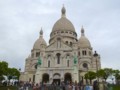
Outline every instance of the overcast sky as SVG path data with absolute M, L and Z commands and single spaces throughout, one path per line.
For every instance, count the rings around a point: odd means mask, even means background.
M 24 69 L 25 60 L 31 52 L 31 50 L 33 47 L 34 43 L 39 37 L 39 32 L 42 26 L 44 34 L 44 38 L 48 44 L 50 33 L 54 24 L 61 16 L 61 9 L 63 5 L 63 3 L 66 9 L 66 15 L 68 19 L 72 22 L 75 28 L 78 35 L 78 40 L 80 37 L 80 30 L 82 25 L 84 26 L 85 32 L 86 37 L 89 39 L 93 48 L 93 52 L 95 49 L 101 56 L 101 62 L 102 68 L 107 67 L 116 69 L 120 69 L 120 0 L 0 0 L 0 60 L 4 60 L 8 62 L 10 67 L 22 68 L 23 71 Z

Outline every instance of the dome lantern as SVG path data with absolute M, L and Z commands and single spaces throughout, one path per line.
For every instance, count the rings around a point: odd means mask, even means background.
M 64 4 L 61 10 L 62 15 L 60 16 L 65 17 L 66 17 L 66 10 L 64 6 Z
M 81 32 L 81 36 L 84 36 L 84 29 L 82 25 Z
M 41 36 L 43 36 L 43 31 L 41 26 L 40 35 Z

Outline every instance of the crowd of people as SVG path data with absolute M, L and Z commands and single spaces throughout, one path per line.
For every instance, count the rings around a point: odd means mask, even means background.
M 67 83 L 62 82 L 59 84 L 55 82 L 51 84 L 44 83 L 40 83 L 38 84 L 37 82 L 37 84 L 29 82 L 23 83 L 24 82 L 20 82 L 19 90 L 99 90 L 97 83 L 98 82 L 94 82 L 93 85 L 88 84 L 84 85 L 81 83 L 73 82 L 75 83 L 71 82 L 67 82 Z

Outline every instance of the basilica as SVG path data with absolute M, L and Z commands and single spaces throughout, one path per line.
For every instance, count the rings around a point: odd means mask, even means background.
M 86 37 L 84 28 L 82 26 L 80 31 L 82 36 L 78 37 L 74 27 L 72 23 L 66 16 L 66 10 L 64 6 L 63 6 L 61 10 L 61 15 L 60 19 L 57 20 L 53 26 L 52 30 L 50 34 L 49 44 L 48 46 L 46 42 L 44 39 L 44 30 L 41 29 L 39 35 L 38 39 L 35 42 L 31 51 L 31 55 L 25 59 L 25 71 L 21 73 L 20 80 L 25 81 L 29 81 L 37 83 L 42 82 L 50 83 L 54 82 L 58 82 L 59 83 L 62 81 L 66 82 L 67 81 L 78 82 L 82 80 L 83 82 L 85 73 L 89 71 L 93 71 L 95 72 L 101 68 L 100 55 L 95 52 L 97 51 L 94 52 L 90 42 L 87 37 Z

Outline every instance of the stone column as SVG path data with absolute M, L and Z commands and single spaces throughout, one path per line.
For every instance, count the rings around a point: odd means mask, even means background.
M 39 83 L 42 82 L 42 74 L 38 72 L 35 74 L 35 83 Z
M 49 83 L 51 84 L 53 81 L 53 71 L 51 70 L 49 70 Z
M 74 82 L 76 81 L 77 82 L 79 82 L 78 72 L 77 65 L 74 65 L 74 79 L 73 83 Z
M 64 70 L 61 70 L 61 81 L 64 81 Z
M 35 76 L 35 83 L 39 83 L 42 82 L 42 71 L 40 70 L 40 66 L 38 66 Z

